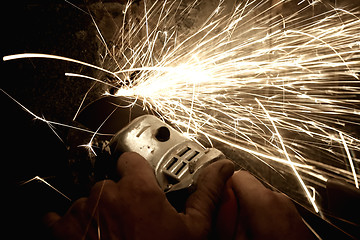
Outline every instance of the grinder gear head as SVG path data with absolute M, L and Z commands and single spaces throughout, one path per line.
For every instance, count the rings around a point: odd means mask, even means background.
M 176 130 L 153 115 L 143 115 L 135 119 L 117 133 L 115 135 L 110 142 L 111 155 L 117 158 L 124 152 L 136 152 L 146 159 L 153 168 L 158 182 L 163 191 L 168 192 L 184 189 L 189 187 L 196 182 L 198 175 L 202 168 L 215 161 L 224 157 L 222 152 L 214 148 L 205 148 L 196 142 L 192 141 Z

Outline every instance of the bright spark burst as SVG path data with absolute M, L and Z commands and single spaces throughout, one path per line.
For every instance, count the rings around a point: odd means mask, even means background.
M 358 189 L 360 140 L 358 135 L 360 111 L 360 84 L 359 80 L 360 66 L 360 26 L 359 9 L 348 9 L 336 7 L 322 1 L 280 0 L 276 1 L 254 0 L 242 1 L 231 9 L 230 1 L 220 0 L 218 4 L 213 6 L 206 1 L 143 1 L 143 17 L 133 16 L 131 0 L 124 6 L 122 21 L 111 46 L 97 29 L 105 50 L 101 55 L 102 67 L 58 56 L 39 54 L 8 55 L 4 60 L 31 57 L 55 58 L 80 64 L 100 70 L 116 77 L 110 85 L 118 87 L 115 95 L 134 101 L 141 100 L 145 108 L 150 109 L 163 119 L 170 122 L 186 135 L 192 138 L 206 140 L 210 143 L 220 143 L 225 147 L 236 149 L 254 156 L 254 164 L 264 163 L 276 170 L 294 175 L 315 212 L 319 211 L 315 197 L 316 187 L 321 186 L 331 177 L 354 183 Z M 212 8 L 211 14 L 194 17 L 193 11 Z M 74 73 L 67 73 L 68 76 L 82 77 L 108 84 L 101 80 Z M 194 22 L 193 26 L 184 30 L 182 24 L 187 21 Z M 141 71 L 131 82 L 130 76 L 135 71 Z M 91 142 L 85 145 L 91 149 Z
M 171 1 L 160 2 L 154 1 L 149 10 L 145 11 L 138 28 L 127 29 L 121 28 L 118 36 L 119 52 L 111 52 L 104 62 L 109 67 L 108 61 L 115 63 L 113 71 L 124 79 L 129 71 L 141 70 L 141 75 L 129 86 L 124 86 L 114 95 L 142 100 L 145 106 L 158 113 L 160 117 L 172 123 L 189 136 L 216 141 L 251 154 L 261 161 L 277 169 L 282 169 L 274 162 L 289 166 L 288 171 L 292 171 L 316 213 L 318 207 L 308 188 L 312 188 L 314 181 L 321 182 L 333 177 L 351 182 L 351 177 L 358 188 L 359 168 L 359 160 L 354 153 L 359 153 L 359 137 L 346 131 L 349 124 L 358 125 L 360 84 L 359 80 L 360 66 L 360 26 L 359 9 L 350 11 L 332 6 L 325 6 L 319 1 L 306 2 L 300 0 L 296 11 L 280 15 L 275 13 L 280 8 L 293 1 L 277 1 L 273 6 L 267 1 L 241 1 L 230 13 L 225 13 L 226 3 L 221 0 L 201 26 L 193 31 L 183 35 L 172 25 L 166 25 L 180 12 L 185 16 L 195 6 L 205 7 L 195 0 L 188 8 L 181 9 L 181 5 Z M 131 39 L 144 28 L 146 32 L 141 40 L 135 43 Z M 314 7 L 326 9 L 319 14 L 314 14 Z M 347 151 L 345 156 L 341 151 L 342 146 Z M 132 52 L 128 57 L 125 52 Z M 351 171 L 347 169 L 350 163 Z

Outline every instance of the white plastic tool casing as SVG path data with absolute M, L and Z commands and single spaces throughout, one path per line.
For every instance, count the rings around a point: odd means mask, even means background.
M 135 119 L 131 122 L 114 136 L 110 143 L 112 155 L 117 156 L 124 152 L 136 152 L 146 159 L 154 169 L 157 180 L 161 188 L 166 192 L 174 191 L 190 187 L 196 180 L 201 169 L 212 162 L 224 157 L 222 152 L 214 148 L 204 148 L 196 142 L 190 140 L 179 132 L 153 115 L 144 115 Z

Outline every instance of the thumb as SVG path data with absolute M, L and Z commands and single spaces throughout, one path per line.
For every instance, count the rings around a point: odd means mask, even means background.
M 215 211 L 216 206 L 219 204 L 224 187 L 227 181 L 234 172 L 234 164 L 229 160 L 224 159 L 211 164 L 204 169 L 200 174 L 198 178 L 197 187 L 196 191 L 187 199 L 186 206 L 185 215 L 188 219 L 191 229 L 203 234 L 204 230 L 210 231 L 211 224 L 213 215 Z

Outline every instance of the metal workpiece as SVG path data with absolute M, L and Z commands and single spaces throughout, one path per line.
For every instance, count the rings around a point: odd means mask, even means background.
M 154 169 L 157 180 L 161 188 L 166 192 L 179 190 L 190 187 L 196 180 L 202 168 L 215 161 L 224 157 L 222 152 L 214 148 L 205 148 L 196 142 L 192 141 L 176 130 L 153 115 L 144 115 L 135 119 L 116 134 L 110 142 L 111 153 L 114 157 L 118 157 L 122 152 L 136 152 L 146 159 Z

